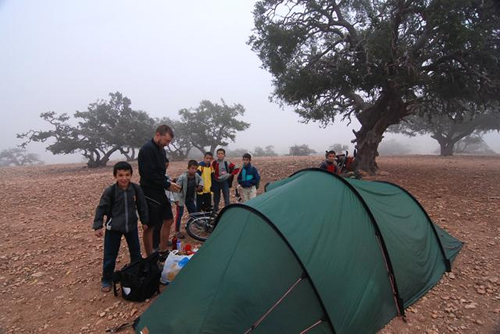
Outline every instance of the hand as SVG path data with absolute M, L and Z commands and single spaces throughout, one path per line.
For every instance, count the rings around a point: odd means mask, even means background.
M 95 230 L 94 233 L 96 237 L 102 237 L 104 235 L 103 230 L 102 228 Z
M 180 186 L 175 183 L 171 183 L 170 188 L 169 186 L 168 190 L 174 192 L 179 192 L 181 188 Z
M 142 230 L 145 231 L 148 229 L 148 225 L 144 224 L 142 224 Z
M 201 192 L 203 190 L 203 186 L 199 185 L 197 189 L 198 192 Z

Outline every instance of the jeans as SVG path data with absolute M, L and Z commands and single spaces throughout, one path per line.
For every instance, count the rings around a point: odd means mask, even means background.
M 177 209 L 176 222 L 176 232 L 180 232 L 181 222 L 184 211 L 184 206 L 182 206 L 176 205 Z M 191 213 L 197 212 L 197 207 L 195 203 L 194 199 L 186 199 L 185 204 L 185 206 L 190 214 Z
M 135 229 L 127 233 L 123 233 L 118 231 L 108 230 L 105 231 L 104 242 L 104 251 L 103 266 L 102 283 L 104 284 L 111 285 L 112 281 L 113 273 L 115 269 L 116 261 L 120 247 L 122 235 L 125 237 L 129 250 L 131 263 L 142 259 L 140 248 L 138 229 Z
M 214 183 L 213 181 L 214 199 L 214 211 L 217 212 L 219 208 L 220 197 L 221 190 L 224 198 L 225 207 L 226 206 L 230 204 L 229 183 L 227 181 L 223 182 L 219 182 L 215 181 Z

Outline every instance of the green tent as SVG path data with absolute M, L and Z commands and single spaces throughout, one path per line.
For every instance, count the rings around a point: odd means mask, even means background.
M 306 169 L 298 172 L 286 179 L 267 185 L 265 193 L 243 204 L 234 204 L 224 208 L 219 216 L 217 229 L 161 296 L 136 321 L 134 327 L 140 333 L 374 333 L 416 301 L 435 285 L 457 255 L 463 244 L 432 223 L 425 211 L 413 196 L 394 184 L 345 179 L 320 169 Z

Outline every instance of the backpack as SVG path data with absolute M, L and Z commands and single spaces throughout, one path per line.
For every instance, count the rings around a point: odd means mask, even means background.
M 157 292 L 160 293 L 159 286 L 161 274 L 161 270 L 159 266 L 159 253 L 157 251 L 148 257 L 126 265 L 120 270 L 113 273 L 113 285 L 114 295 L 118 297 L 117 288 L 117 284 L 120 284 L 122 297 L 127 300 L 141 302 L 149 298 Z

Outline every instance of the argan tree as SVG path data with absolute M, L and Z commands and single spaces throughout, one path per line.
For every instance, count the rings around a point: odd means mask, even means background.
M 214 152 L 215 149 L 220 146 L 227 146 L 230 141 L 234 142 L 237 132 L 246 130 L 250 124 L 236 118 L 245 114 L 245 108 L 240 104 L 228 105 L 222 100 L 220 105 L 204 99 L 196 109 L 183 109 L 178 112 L 181 117 L 181 122 L 184 123 L 190 134 L 190 141 L 192 145 L 203 153 L 208 149 L 210 152 Z
M 376 160 L 378 146 L 387 128 L 413 113 L 431 94 L 448 98 L 460 97 L 464 99 L 496 99 L 500 97 L 500 13 L 493 0 L 266 0 L 259 0 L 255 5 L 254 13 L 255 31 L 248 42 L 261 60 L 264 68 L 272 74 L 274 87 L 273 98 L 281 103 L 291 105 L 304 121 L 317 121 L 325 125 L 333 123 L 338 116 L 350 120 L 354 115 L 362 126 L 354 132 L 359 168 L 373 174 L 377 169 Z
M 59 115 L 52 111 L 43 113 L 39 116 L 51 125 L 52 130 L 30 130 L 26 133 L 18 134 L 17 137 L 24 140 L 21 146 L 25 147 L 31 142 L 45 142 L 50 140 L 51 144 L 46 149 L 55 154 L 69 154 L 80 152 L 87 160 L 87 164 L 89 168 L 105 166 L 112 154 L 118 151 L 127 154 L 130 159 L 134 157 L 135 149 L 141 146 L 147 138 L 152 136 L 154 122 L 146 113 L 132 110 L 130 107 L 131 101 L 120 93 L 109 93 L 110 101 L 100 100 L 90 104 L 86 111 L 76 111 L 73 118 L 77 121 L 76 125 L 69 123 L 70 117 L 65 113 Z
M 442 101 L 436 100 L 426 106 L 421 113 L 412 115 L 406 118 L 400 123 L 389 128 L 389 132 L 400 133 L 411 136 L 428 134 L 439 143 L 441 156 L 452 156 L 458 143 L 462 140 L 473 135 L 479 136 L 490 131 L 500 131 L 500 108 L 491 106 L 487 107 L 472 103 L 464 103 L 458 100 L 448 101 Z
M 17 148 L 11 148 L 0 151 L 0 167 L 13 166 L 37 165 L 44 164 L 37 154 L 27 152 L 25 149 L 20 148 L 16 147 Z

